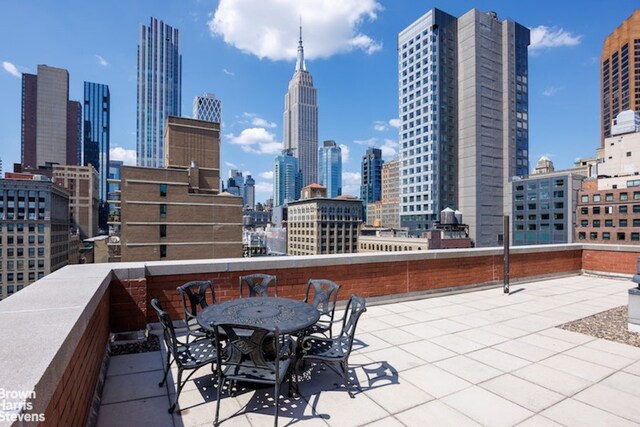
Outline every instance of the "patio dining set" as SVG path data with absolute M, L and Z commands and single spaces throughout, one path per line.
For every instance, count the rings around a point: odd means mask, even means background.
M 167 352 L 164 374 L 159 386 L 164 386 L 172 364 L 177 366 L 176 395 L 169 408 L 169 414 L 174 412 L 182 389 L 195 371 L 204 366 L 210 366 L 217 380 L 218 393 L 214 425 L 219 425 L 219 415 L 223 388 L 231 396 L 235 395 L 239 383 L 250 383 L 274 386 L 275 415 L 274 423 L 277 427 L 281 384 L 287 381 L 289 396 L 298 391 L 298 378 L 305 363 L 337 365 L 347 392 L 353 398 L 349 383 L 348 364 L 358 319 L 366 309 L 364 298 L 352 294 L 347 302 L 343 316 L 339 320 L 334 317 L 340 285 L 328 279 L 312 279 L 308 281 L 303 301 L 278 297 L 277 276 L 265 274 L 253 274 L 240 277 L 240 298 L 220 302 L 216 301 L 215 288 L 211 281 L 190 281 L 176 288 L 182 301 L 184 329 L 178 328 L 156 298 L 151 301 L 161 323 Z

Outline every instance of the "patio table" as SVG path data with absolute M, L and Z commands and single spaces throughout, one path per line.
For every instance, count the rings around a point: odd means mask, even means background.
M 254 326 L 270 329 L 278 328 L 282 334 L 295 334 L 304 330 L 318 321 L 320 314 L 316 308 L 309 304 L 299 301 L 286 298 L 266 297 L 256 297 L 254 298 L 244 298 L 225 301 L 208 306 L 197 315 L 197 321 L 205 329 L 213 332 L 213 323 L 224 323 Z

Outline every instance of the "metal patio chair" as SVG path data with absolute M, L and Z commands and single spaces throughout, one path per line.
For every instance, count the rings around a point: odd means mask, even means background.
M 197 339 L 189 343 L 178 342 L 172 320 L 164 310 L 158 300 L 154 298 L 150 303 L 156 312 L 163 329 L 163 335 L 167 350 L 167 358 L 162 380 L 159 384 L 160 387 L 164 386 L 170 367 L 172 357 L 178 367 L 177 390 L 175 398 L 169 408 L 169 413 L 173 413 L 175 409 L 182 388 L 196 370 L 207 365 L 213 365 L 217 360 L 217 347 L 214 341 L 209 337 Z M 184 370 L 191 371 L 184 380 L 182 378 Z
M 352 295 L 346 307 L 341 331 L 339 336 L 333 338 L 329 338 L 318 336 L 308 336 L 304 338 L 301 343 L 302 353 L 301 362 L 309 361 L 326 364 L 336 364 L 340 365 L 345 387 L 351 398 L 355 397 L 349 388 L 348 373 L 348 361 L 352 348 L 357 323 L 362 313 L 366 311 L 366 306 L 365 299 L 356 295 Z
M 339 290 L 342 286 L 330 280 L 324 279 L 309 279 L 307 286 L 304 301 L 313 306 L 320 312 L 320 319 L 315 324 L 308 328 L 306 332 L 308 335 L 318 333 L 325 335 L 331 336 L 331 330 L 334 319 L 335 308 Z
M 256 273 L 251 275 L 240 276 L 240 296 L 242 299 L 245 295 L 242 289 L 247 288 L 249 293 L 249 297 L 269 297 L 269 287 L 273 288 L 274 297 L 278 296 L 277 280 L 276 276 Z
M 217 303 L 212 281 L 207 280 L 205 281 L 190 281 L 178 287 L 177 290 L 180 294 L 183 310 L 184 320 L 187 330 L 187 334 L 186 341 L 189 342 L 189 337 L 200 338 L 208 336 L 207 331 L 202 328 L 198 323 L 196 317 L 199 311 L 209 306 L 207 299 L 207 294 L 210 290 L 212 304 Z

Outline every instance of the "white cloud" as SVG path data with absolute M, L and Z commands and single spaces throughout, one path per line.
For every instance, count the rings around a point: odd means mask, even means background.
M 382 154 L 383 158 L 388 159 L 395 157 L 397 155 L 397 151 L 396 148 L 398 147 L 398 143 L 394 140 L 389 139 L 385 139 L 383 143 L 380 147 Z
M 346 1 L 342 0 L 322 0 L 310 1 L 288 0 L 262 0 L 258 2 L 250 0 L 220 0 L 218 7 L 208 23 L 210 32 L 214 36 L 221 36 L 225 42 L 246 53 L 273 60 L 291 60 L 296 58 L 299 20 L 302 19 L 305 54 L 306 59 L 327 58 L 335 54 L 359 50 L 371 55 L 382 48 L 382 44 L 359 30 L 360 25 L 366 20 L 373 21 L 377 19 L 377 13 L 383 10 L 382 6 L 375 0 Z
M 371 138 L 364 140 L 354 140 L 353 142 L 359 145 L 363 145 L 372 146 L 378 141 L 378 139 L 374 137 L 371 137 Z
M 282 143 L 275 140 L 275 134 L 272 133 L 263 128 L 249 128 L 243 130 L 239 135 L 229 134 L 226 136 L 231 144 L 239 145 L 243 151 L 250 153 L 265 154 L 279 154 L 282 150 Z
M 387 130 L 387 123 L 384 121 L 374 121 L 373 128 L 376 132 L 377 131 L 381 132 Z
M 342 176 L 342 191 L 343 195 L 352 195 L 360 198 L 361 175 L 360 172 L 355 172 L 343 171 Z
M 123 161 L 125 165 L 136 165 L 136 150 L 130 149 L 126 149 L 122 147 L 115 147 L 110 149 L 109 156 L 110 160 L 116 160 Z
M 398 118 L 393 118 L 395 119 L 390 119 L 388 122 L 390 126 L 395 128 L 399 128 L 401 124 L 401 120 Z
M 273 193 L 273 183 L 267 182 L 261 182 L 263 181 L 255 183 L 255 187 L 256 193 L 264 193 L 268 195 L 270 198 Z
M 341 149 L 341 155 L 342 163 L 343 165 L 349 162 L 350 160 L 350 149 L 347 145 L 343 144 L 339 144 L 339 145 Z
M 230 168 L 236 169 L 239 167 L 236 164 L 229 162 L 226 161 L 224 162 L 226 166 Z
M 104 67 L 108 66 L 108 62 L 100 55 L 97 55 L 96 53 L 95 57 L 99 64 Z
M 551 97 L 556 95 L 562 89 L 561 87 L 549 86 L 542 92 L 542 95 L 546 97 Z
M 547 48 L 574 46 L 580 44 L 583 35 L 575 35 L 561 28 L 541 25 L 530 29 L 530 43 L 529 50 L 535 52 Z
M 273 176 L 274 172 L 272 171 L 267 171 L 259 173 L 259 176 L 264 179 L 273 179 Z
M 269 121 L 261 117 L 255 113 L 247 112 L 243 112 L 241 118 L 240 123 L 246 124 L 250 124 L 255 127 L 269 128 L 273 128 L 277 127 L 277 124 Z
M 223 72 L 228 75 L 231 76 L 235 76 L 235 73 L 225 68 L 223 68 Z
M 3 61 L 2 65 L 5 71 L 14 76 L 20 78 L 22 77 L 22 73 L 19 71 L 15 65 L 7 61 Z

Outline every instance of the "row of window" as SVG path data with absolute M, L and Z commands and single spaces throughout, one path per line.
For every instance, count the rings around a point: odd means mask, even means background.
M 542 189 L 547 189 L 551 186 L 549 180 L 541 180 L 539 181 L 531 181 L 526 183 L 526 190 L 529 191 L 535 190 L 539 188 Z M 563 188 L 565 185 L 565 179 L 554 179 L 554 188 Z M 525 184 L 518 184 L 514 186 L 516 192 L 525 190 Z
M 6 257 L 10 258 L 15 257 L 25 257 L 25 248 L 13 248 L 9 247 L 11 248 L 6 248 Z M 41 247 L 35 248 L 31 247 L 26 251 L 29 258 L 35 257 L 36 249 L 37 251 L 38 257 L 43 257 L 45 252 L 45 248 Z M 0 247 L 0 259 L 4 254 L 4 249 Z
M 37 230 L 38 233 L 44 233 L 45 229 L 44 224 L 29 223 L 25 225 L 24 223 L 6 223 L 6 232 L 11 233 L 16 232 L 21 233 L 27 230 L 31 233 L 33 233 Z M 0 232 L 4 231 L 3 230 L 3 223 L 0 223 Z
M 629 196 L 628 192 L 620 192 L 618 195 L 618 201 L 625 201 L 629 200 Z M 593 194 L 591 200 L 594 202 L 602 202 L 602 194 Z M 614 193 L 605 193 L 604 197 L 604 201 L 614 201 Z M 589 195 L 581 195 L 581 203 L 589 203 Z M 633 191 L 633 200 L 640 200 L 640 191 Z
M 630 241 L 640 241 L 640 232 L 630 232 Z M 616 240 L 621 241 L 625 241 L 627 233 L 622 232 L 615 233 Z M 602 232 L 601 236 L 601 240 L 612 240 L 612 232 Z M 599 240 L 599 232 L 589 232 L 589 240 Z M 578 232 L 578 240 L 586 240 L 587 236 L 587 232 Z
M 613 219 L 604 219 L 604 227 L 615 227 Z M 592 219 L 592 227 L 597 228 L 601 227 L 602 221 L 599 219 Z M 627 219 L 619 219 L 618 224 L 619 227 L 627 227 L 629 223 Z M 633 227 L 640 227 L 640 219 L 634 217 L 632 224 Z M 580 221 L 580 227 L 589 227 L 589 220 L 585 219 Z
M 18 285 L 8 285 L 6 286 L 7 296 L 9 296 L 18 291 L 22 290 L 24 287 L 23 283 Z M 2 295 L 2 291 L 3 289 L 0 285 L 0 298 Z
M 23 235 L 14 236 L 10 235 L 6 237 L 6 244 L 12 245 L 15 244 L 19 245 L 23 245 L 25 240 Z M 32 235 L 28 235 L 27 238 L 29 245 L 34 245 L 36 240 L 36 236 Z M 44 244 L 44 239 L 45 239 L 44 235 L 38 235 L 37 238 L 38 244 Z M 2 245 L 3 241 L 2 235 L 0 238 L 0 245 Z
M 15 269 L 20 270 L 24 270 L 24 260 L 16 260 L 18 261 L 11 260 L 7 260 L 6 265 L 6 271 L 12 271 Z M 29 270 L 34 270 L 36 267 L 36 262 L 39 269 L 44 268 L 45 264 L 44 259 L 40 259 L 36 260 L 35 259 L 31 259 L 27 261 Z M 0 271 L 1 271 L 4 263 L 0 262 Z
M 24 282 L 25 274 L 21 272 L 14 273 L 8 272 L 10 273 L 6 273 L 6 283 L 12 283 L 16 281 L 19 282 Z M 30 283 L 36 281 L 36 272 L 28 272 L 27 276 Z M 37 276 L 38 280 L 44 277 L 44 271 L 38 271 Z
M 552 229 L 550 223 L 542 223 L 538 225 L 536 224 L 527 224 L 526 229 L 530 231 L 535 231 L 539 230 L 543 231 Z M 564 223 L 553 223 L 553 229 L 557 231 L 564 231 Z M 521 231 L 525 230 L 525 224 L 516 224 L 514 229 Z
M 538 209 L 543 210 L 548 210 L 551 208 L 551 204 L 547 202 L 543 202 L 539 203 L 527 203 L 527 210 L 534 211 Z M 564 202 L 553 202 L 553 209 L 564 209 Z M 525 211 L 525 204 L 515 204 L 516 211 Z M 561 219 L 560 217 L 555 219 Z M 558 215 L 563 215 L 561 214 L 555 214 Z
M 597 215 L 603 212 L 608 215 L 613 213 L 614 207 L 612 206 L 606 206 L 602 207 L 598 206 L 594 206 L 592 209 L 592 213 Z M 618 213 L 628 213 L 628 205 L 618 205 Z M 584 206 L 580 208 L 580 213 L 587 216 L 589 212 L 589 208 Z M 632 213 L 640 213 L 640 205 L 632 205 Z

